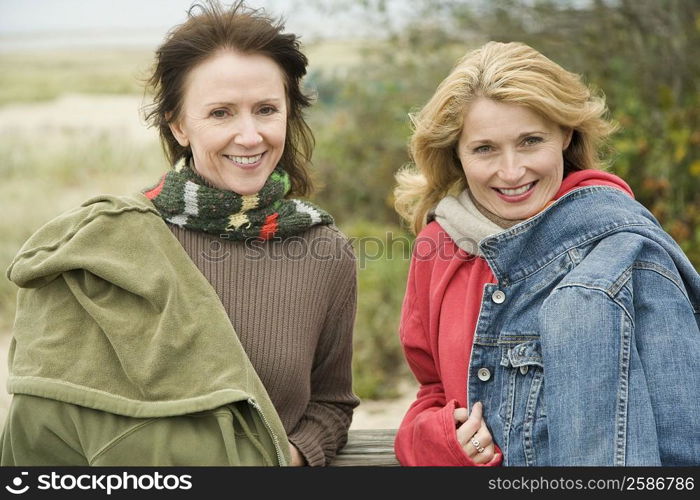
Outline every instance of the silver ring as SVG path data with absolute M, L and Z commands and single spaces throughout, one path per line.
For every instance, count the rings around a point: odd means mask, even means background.
M 484 447 L 482 447 L 480 442 L 476 438 L 472 438 L 471 441 L 471 443 L 478 452 L 480 453 L 484 451 Z

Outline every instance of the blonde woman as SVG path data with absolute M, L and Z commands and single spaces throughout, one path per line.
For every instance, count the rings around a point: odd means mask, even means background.
M 490 42 L 461 59 L 414 120 L 411 152 L 415 165 L 397 174 L 396 208 L 417 234 L 402 312 L 400 335 L 405 355 L 421 387 L 399 428 L 395 443 L 396 454 L 403 465 L 690 465 L 700 463 L 700 329 L 700 277 L 679 247 L 642 205 L 635 201 L 627 183 L 602 169 L 600 148 L 615 126 L 607 119 L 605 102 L 575 76 L 525 44 Z

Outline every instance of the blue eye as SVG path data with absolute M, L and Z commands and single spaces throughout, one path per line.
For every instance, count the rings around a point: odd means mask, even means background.
M 476 154 L 483 153 L 487 153 L 491 151 L 492 151 L 492 146 L 488 145 L 482 145 L 473 149 L 473 153 L 478 153 Z
M 542 142 L 543 138 L 536 136 L 527 136 L 522 142 L 526 145 L 534 145 Z

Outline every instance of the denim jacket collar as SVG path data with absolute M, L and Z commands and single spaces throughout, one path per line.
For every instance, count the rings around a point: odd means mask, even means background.
M 535 216 L 495 235 L 484 238 L 479 243 L 481 251 L 499 282 L 503 286 L 518 282 L 540 269 L 559 256 L 589 241 L 623 229 L 635 226 L 657 226 L 655 219 L 643 206 L 637 203 L 630 203 L 630 197 L 618 189 L 605 186 L 591 186 L 574 190 L 554 202 L 544 210 Z

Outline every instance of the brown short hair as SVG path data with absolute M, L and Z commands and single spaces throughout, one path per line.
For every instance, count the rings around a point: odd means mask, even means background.
M 157 50 L 153 69 L 147 84 L 154 94 L 153 102 L 146 110 L 146 120 L 158 129 L 162 145 L 168 160 L 173 165 L 183 158 L 189 159 L 192 155 L 190 148 L 181 146 L 170 131 L 169 122 L 178 119 L 182 107 L 186 77 L 193 68 L 222 49 L 229 49 L 246 54 L 258 54 L 266 56 L 276 62 L 283 72 L 288 103 L 287 130 L 283 154 L 280 163 L 290 176 L 291 184 L 290 196 L 306 196 L 312 191 L 312 183 L 307 168 L 310 162 L 315 139 L 302 113 L 312 103 L 301 87 L 301 81 L 305 74 L 309 59 L 301 52 L 299 38 L 295 34 L 283 33 L 284 25 L 281 20 L 275 20 L 268 16 L 260 9 L 250 9 L 240 0 L 226 10 L 215 0 L 210 0 L 205 3 L 196 3 L 189 8 L 187 20 L 170 31 L 165 40 Z

